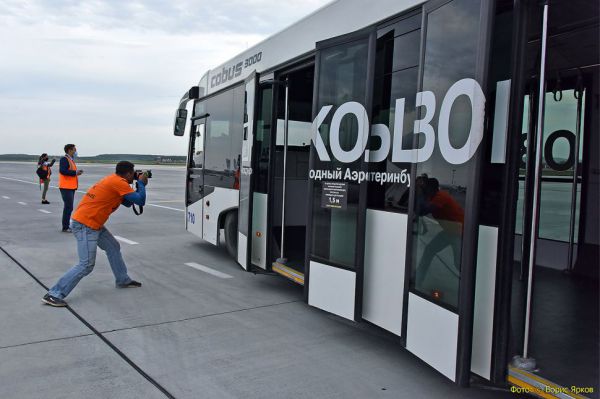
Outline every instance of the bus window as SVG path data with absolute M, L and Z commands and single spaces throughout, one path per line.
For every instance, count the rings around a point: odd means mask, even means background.
M 191 134 L 188 161 L 188 171 L 186 200 L 188 206 L 200 200 L 203 195 L 203 175 L 202 171 L 203 165 L 203 145 L 205 122 L 204 120 L 199 120 L 194 122 L 194 125 Z
M 244 86 L 238 86 L 232 89 L 207 99 L 206 104 L 206 111 L 211 115 L 207 118 L 204 142 L 204 172 L 205 184 L 215 187 L 236 188 L 236 177 L 239 172 L 243 133 L 244 101 L 245 95 Z
M 329 130 L 334 112 L 339 106 L 350 101 L 364 102 L 367 90 L 366 86 L 368 51 L 368 42 L 365 38 L 346 43 L 322 50 L 319 67 L 320 73 L 317 104 L 317 110 L 328 105 L 333 105 L 332 111 L 322 124 L 320 130 L 324 142 L 329 143 Z M 344 209 L 334 209 L 322 206 L 325 184 L 321 181 L 314 181 L 314 197 L 312 213 L 312 235 L 311 256 L 316 260 L 352 269 L 356 268 L 356 238 L 358 214 L 359 183 L 349 182 L 347 186 L 347 203 Z M 339 128 L 344 134 L 339 136 L 341 148 L 351 148 L 358 141 L 359 126 L 357 120 L 352 118 L 343 118 Z M 344 168 L 353 171 L 359 171 L 361 163 L 360 159 L 351 163 L 343 163 L 332 158 L 331 162 L 321 161 L 315 156 L 314 170 Z
M 402 149 L 414 148 L 413 141 L 413 134 L 415 115 L 415 99 L 417 88 L 421 28 L 421 15 L 419 14 L 402 20 L 395 24 L 384 28 L 379 31 L 376 47 L 376 61 L 373 100 L 373 124 L 383 124 L 389 129 L 392 142 L 396 134 L 402 135 Z M 409 183 L 379 183 L 374 181 L 369 183 L 368 192 L 368 208 L 403 213 L 408 213 Z M 402 173 L 411 174 L 411 163 L 393 163 L 391 150 L 386 159 L 380 162 L 375 162 L 371 159 L 369 170 L 373 172 Z M 375 150 L 381 145 L 380 140 L 372 136 L 369 143 L 370 149 Z M 401 127 L 395 126 L 396 112 L 403 112 L 403 123 Z M 404 110 L 396 110 L 396 99 L 405 99 Z
M 469 172 L 473 162 L 449 166 L 437 147 L 427 161 L 416 164 L 415 198 L 414 203 L 416 217 L 413 222 L 413 257 L 412 264 L 414 280 L 410 282 L 412 289 L 454 309 L 458 308 L 459 286 L 460 282 L 465 205 L 469 186 Z M 480 33 L 478 24 L 464 24 L 464 21 L 478 20 L 480 11 L 470 0 L 456 0 L 429 13 L 427 17 L 427 28 L 423 66 L 422 91 L 432 91 L 437 98 L 442 98 L 451 85 L 460 79 L 476 77 L 475 67 Z M 453 145 L 462 145 L 469 135 L 471 120 L 471 105 L 465 95 L 457 99 L 453 106 L 453 116 L 449 122 Z M 430 124 L 438 132 L 437 117 Z
M 261 193 L 267 193 L 268 189 L 268 171 L 270 155 L 272 110 L 273 90 L 271 86 L 262 88 L 259 92 L 259 103 L 258 118 L 256 122 L 256 126 L 255 143 L 253 147 L 254 177 L 254 192 Z
M 202 168 L 204 159 L 203 160 L 204 139 L 204 135 L 205 125 L 206 124 L 202 123 L 195 126 L 193 143 L 192 144 L 192 154 L 190 166 L 192 168 Z

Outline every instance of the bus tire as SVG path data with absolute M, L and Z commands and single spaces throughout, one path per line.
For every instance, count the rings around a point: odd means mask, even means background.
M 237 247 L 238 225 L 238 221 L 237 212 L 233 211 L 226 214 L 224 225 L 226 247 L 229 254 L 232 258 L 237 259 Z

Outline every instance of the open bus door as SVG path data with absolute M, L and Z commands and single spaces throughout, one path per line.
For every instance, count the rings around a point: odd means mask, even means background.
M 479 173 L 483 150 L 472 143 L 484 132 L 484 97 L 481 87 L 485 88 L 493 1 L 433 0 L 422 6 L 419 59 L 419 75 L 414 110 L 416 117 L 412 132 L 402 133 L 402 124 L 395 130 L 412 139 L 411 181 L 426 173 L 431 181 L 449 187 L 457 186 L 454 200 L 468 211 L 461 222 L 450 225 L 454 233 L 444 244 L 455 248 L 449 261 L 456 266 L 451 277 L 446 278 L 446 267 L 438 264 L 434 273 L 428 274 L 430 255 L 437 253 L 434 246 L 444 235 L 442 224 L 436 223 L 437 231 L 420 229 L 418 223 L 424 217 L 418 214 L 416 189 L 411 187 L 407 229 L 408 244 L 398 239 L 398 245 L 406 245 L 406 279 L 410 284 L 397 288 L 404 291 L 404 304 L 396 312 L 402 312 L 402 335 L 407 349 L 451 380 L 461 385 L 468 385 L 470 375 L 473 324 L 474 284 L 478 231 Z M 308 272 L 305 277 L 310 305 L 352 320 L 362 319 L 367 197 L 367 181 L 358 178 L 369 172 L 365 157 L 369 136 L 379 135 L 372 129 L 373 91 L 381 82 L 375 82 L 377 32 L 364 30 L 317 43 L 313 135 L 310 164 L 310 211 L 307 258 Z M 398 50 L 415 45 L 414 38 L 398 39 Z M 452 155 L 458 151 L 469 156 L 459 160 L 446 158 L 442 151 Z M 450 119 L 450 112 L 456 99 L 461 107 Z M 453 182 L 455 170 L 461 183 Z M 397 136 L 402 149 L 403 137 Z M 391 150 L 387 141 L 385 153 Z M 441 281 L 445 289 L 437 289 Z
M 254 71 L 245 81 L 245 92 L 242 147 L 241 160 L 239 171 L 239 205 L 238 228 L 237 262 L 246 270 L 250 267 L 249 256 L 251 251 L 252 241 L 253 237 L 249 239 L 249 234 L 252 224 L 252 159 L 254 139 L 254 119 L 255 101 L 257 90 L 257 75 Z
M 409 216 L 410 223 L 407 263 L 411 265 L 406 305 L 405 327 L 406 349 L 461 386 L 468 385 L 471 373 L 471 365 L 475 295 L 475 270 L 480 256 L 482 266 L 493 256 L 494 240 L 486 235 L 489 229 L 479 223 L 480 172 L 484 157 L 484 149 L 472 145 L 478 137 L 483 137 L 485 130 L 485 94 L 482 88 L 486 88 L 494 1 L 449 0 L 428 1 L 423 7 L 421 55 L 418 88 L 423 97 L 417 100 L 419 120 L 414 125 L 421 133 L 430 128 L 437 141 L 431 155 L 413 165 L 411 181 L 416 181 L 417 176 L 428 176 L 427 184 L 444 187 L 449 198 L 468 212 L 448 223 L 451 218 L 447 216 L 429 219 L 419 211 L 419 193 L 413 188 Z M 445 245 L 455 249 L 445 255 L 444 262 L 431 260 L 433 253 L 440 257 L 440 251 L 436 247 L 443 238 Z M 448 149 L 454 151 L 471 148 L 468 156 L 459 161 L 448 156 Z M 416 155 L 426 154 L 428 150 L 419 145 Z M 421 222 L 428 223 L 428 229 L 418 228 Z M 468 111 L 459 111 L 462 100 Z M 425 95 L 430 96 L 433 102 L 423 101 Z M 456 108 L 453 118 L 448 117 L 452 108 Z M 454 265 L 454 273 L 444 265 Z M 429 268 L 435 261 L 437 269 Z M 435 113 L 435 98 L 439 104 Z M 420 143 L 424 134 L 418 134 Z
M 208 114 L 204 114 L 197 117 L 191 118 L 192 124 L 190 131 L 189 148 L 186 175 L 186 229 L 197 236 L 203 238 L 203 221 L 204 173 L 204 148 L 205 126 Z
M 340 114 L 347 105 L 370 108 L 370 88 L 372 84 L 371 74 L 373 65 L 373 28 L 359 31 L 317 43 L 312 131 L 313 141 L 309 163 L 309 217 L 307 229 L 307 244 L 305 282 L 309 305 L 316 307 L 351 320 L 360 320 L 362 299 L 362 276 L 364 249 L 364 219 L 366 207 L 366 183 L 346 182 L 336 172 L 358 173 L 366 167 L 362 156 L 351 162 L 337 159 L 336 155 L 344 151 L 340 146 L 332 148 L 330 137 L 343 144 L 345 148 L 352 147 L 349 142 L 356 142 L 355 148 L 361 148 L 368 134 L 368 115 L 356 112 L 342 121 L 333 117 Z M 317 171 L 328 176 L 325 180 L 315 178 Z

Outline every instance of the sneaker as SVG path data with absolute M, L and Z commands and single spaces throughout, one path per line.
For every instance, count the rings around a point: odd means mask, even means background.
M 59 298 L 53 296 L 49 294 L 47 294 L 43 297 L 42 301 L 47 304 L 54 307 L 66 307 L 67 303 L 63 300 Z
M 132 288 L 141 287 L 143 283 L 133 280 L 132 279 L 129 283 L 125 284 L 116 284 L 117 288 Z
M 46 200 L 42 200 L 41 203 L 44 204 L 50 204 L 50 202 Z
M 63 228 L 62 231 L 64 233 L 72 233 L 72 230 L 69 228 Z

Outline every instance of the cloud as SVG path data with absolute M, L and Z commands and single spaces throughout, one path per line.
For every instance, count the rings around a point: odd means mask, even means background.
M 116 151 L 115 145 L 127 147 L 127 152 L 185 154 L 187 145 L 170 134 L 173 113 L 183 92 L 198 81 L 205 72 L 302 17 L 326 2 L 322 0 L 278 2 L 274 0 L 218 1 L 86 1 L 56 0 L 51 2 L 3 0 L 0 4 L 0 38 L 1 43 L 0 84 L 0 153 L 57 152 L 50 145 L 60 148 L 63 142 L 78 142 L 82 156 Z
M 319 0 L 290 0 L 283 2 L 277 2 L 270 0 L 233 0 L 227 1 L 205 0 L 189 0 L 167 1 L 160 0 L 142 1 L 81 1 L 61 0 L 49 2 L 41 0 L 25 2 L 10 0 L 0 7 L 0 13 L 20 22 L 30 24 L 40 23 L 40 15 L 44 23 L 73 27 L 89 27 L 95 29 L 120 29 L 150 31 L 159 31 L 182 34 L 199 32 L 206 33 L 216 32 L 266 34 L 272 33 L 274 26 L 285 26 L 326 2 Z

